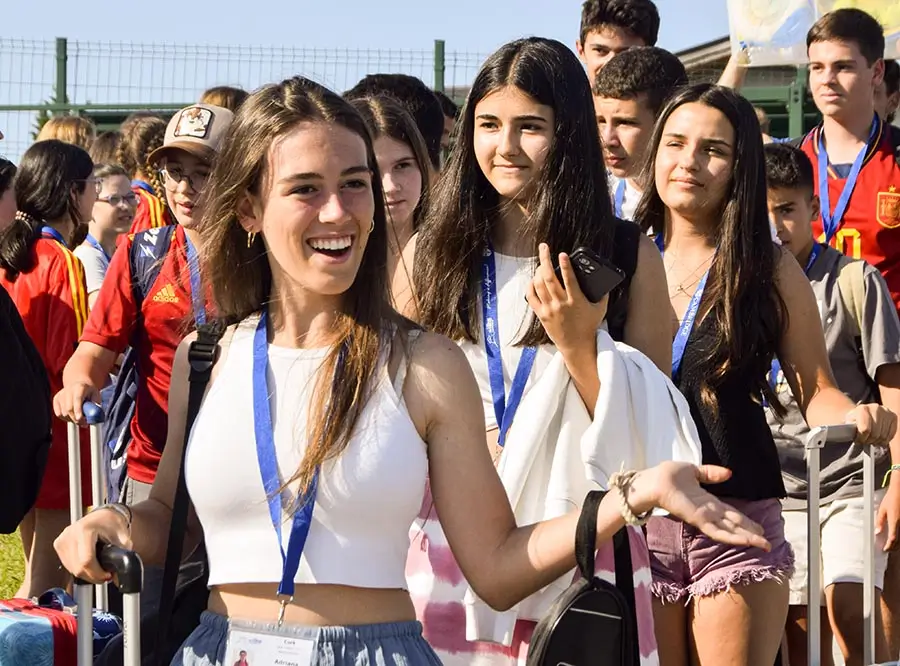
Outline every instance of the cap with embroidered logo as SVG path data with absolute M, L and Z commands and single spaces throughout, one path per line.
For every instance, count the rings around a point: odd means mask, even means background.
M 175 112 L 167 127 L 163 145 L 150 153 L 148 160 L 152 165 L 174 150 L 183 150 L 206 162 L 211 162 L 218 151 L 219 145 L 234 117 L 231 111 L 222 107 L 204 104 L 195 104 Z

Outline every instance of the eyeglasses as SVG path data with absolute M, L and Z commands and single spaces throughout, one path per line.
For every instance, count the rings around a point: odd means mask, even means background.
M 164 180 L 166 186 L 170 191 L 174 191 L 178 184 L 186 180 L 188 185 L 194 192 L 201 192 L 206 185 L 209 177 L 209 173 L 200 173 L 196 172 L 189 174 L 185 173 L 181 167 L 171 166 L 160 170 L 160 173 Z
M 98 197 L 97 201 L 104 202 L 114 207 L 119 205 L 123 202 L 130 206 L 137 205 L 138 199 L 137 195 L 132 192 L 125 195 L 111 195 L 107 197 Z

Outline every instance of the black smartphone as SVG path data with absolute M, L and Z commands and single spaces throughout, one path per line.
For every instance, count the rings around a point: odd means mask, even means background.
M 580 247 L 569 255 L 580 289 L 591 303 L 596 303 L 618 286 L 626 277 L 623 271 L 609 261 L 604 259 L 588 248 Z M 561 283 L 563 282 L 560 268 L 557 263 L 555 267 L 556 274 Z

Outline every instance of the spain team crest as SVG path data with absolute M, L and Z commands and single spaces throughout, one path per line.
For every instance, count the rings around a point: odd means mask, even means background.
M 879 192 L 877 196 L 876 209 L 876 217 L 878 222 L 884 227 L 889 229 L 900 227 L 900 194 L 897 187 L 891 185 L 888 192 Z

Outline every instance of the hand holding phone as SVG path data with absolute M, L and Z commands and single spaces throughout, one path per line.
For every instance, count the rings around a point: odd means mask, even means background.
M 569 256 L 579 287 L 587 299 L 592 303 L 598 302 L 625 280 L 625 273 L 609 261 L 604 259 L 588 248 L 580 247 L 573 251 Z M 561 271 L 557 261 L 554 265 L 555 273 L 561 284 L 564 284 Z

